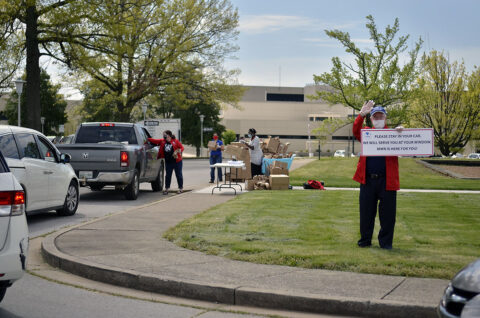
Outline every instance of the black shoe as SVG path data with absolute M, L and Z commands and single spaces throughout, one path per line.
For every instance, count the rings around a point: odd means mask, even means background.
M 369 247 L 372 245 L 371 242 L 357 242 L 357 245 L 362 248 Z
M 214 180 L 210 180 L 209 183 L 214 183 Z
M 381 246 L 382 249 L 388 250 L 392 250 L 392 246 L 388 245 L 386 246 Z

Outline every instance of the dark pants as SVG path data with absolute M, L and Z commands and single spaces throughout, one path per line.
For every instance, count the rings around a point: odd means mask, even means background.
M 217 163 L 222 163 L 222 156 L 220 155 L 211 155 L 210 158 L 210 165 L 213 165 Z M 222 170 L 219 166 L 217 169 L 217 173 L 218 179 L 221 183 L 222 180 Z M 211 168 L 210 171 L 210 180 L 213 181 L 215 180 L 215 168 Z
M 251 163 L 251 169 L 252 177 L 256 175 L 262 175 L 262 166 L 260 165 L 258 165 Z
M 166 167 L 165 184 L 166 182 L 165 188 L 169 190 L 171 183 L 171 179 L 173 171 L 175 171 L 175 175 L 177 180 L 177 182 L 179 189 L 183 189 L 183 178 L 182 171 L 183 161 L 179 161 L 181 162 L 176 162 L 166 163 Z
M 394 229 L 396 217 L 396 203 L 397 191 L 385 191 L 385 177 L 374 179 L 367 177 L 366 184 L 360 184 L 360 194 L 359 198 L 360 204 L 360 231 L 361 237 L 357 244 L 361 246 L 369 246 L 371 243 L 377 211 L 377 203 L 378 205 L 380 224 L 380 231 L 378 237 L 380 247 L 385 248 L 391 248 L 393 243 Z

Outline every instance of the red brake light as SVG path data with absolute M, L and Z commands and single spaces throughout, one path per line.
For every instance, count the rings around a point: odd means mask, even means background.
M 25 199 L 24 192 L 22 191 L 7 191 L 3 192 L 0 192 L 0 205 L 18 205 L 25 204 Z
M 14 200 L 13 204 L 17 205 L 21 204 L 25 204 L 25 199 L 24 192 L 17 191 L 19 192 L 15 192 L 14 199 Z
M 116 125 L 113 123 L 102 123 L 101 122 L 100 127 L 113 127 Z
M 11 205 L 12 203 L 12 196 L 11 192 L 0 192 L 0 205 Z
M 127 167 L 129 164 L 129 160 L 128 153 L 124 151 L 122 151 L 121 154 L 120 158 L 121 166 L 122 167 Z

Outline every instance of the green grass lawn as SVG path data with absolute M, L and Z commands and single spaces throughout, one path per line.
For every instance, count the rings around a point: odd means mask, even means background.
M 290 183 L 293 185 L 301 185 L 309 179 L 322 180 L 327 187 L 359 187 L 358 183 L 352 180 L 354 174 L 357 166 L 358 158 L 331 158 L 322 158 L 291 172 L 290 177 Z M 480 190 L 480 180 L 473 180 L 457 179 L 446 176 L 427 168 L 421 164 L 416 162 L 419 159 L 407 158 L 399 158 L 400 187 L 404 189 L 445 189 Z
M 266 264 L 272 264 L 380 274 L 443 278 L 448 279 L 465 265 L 480 256 L 480 195 L 472 194 L 398 193 L 398 208 L 393 251 L 379 249 L 377 238 L 379 227 L 377 218 L 372 248 L 357 248 L 356 243 L 359 237 L 358 191 L 311 191 L 257 191 L 242 195 L 224 204 L 217 206 L 181 223 L 167 232 L 165 237 L 183 247 L 233 259 Z

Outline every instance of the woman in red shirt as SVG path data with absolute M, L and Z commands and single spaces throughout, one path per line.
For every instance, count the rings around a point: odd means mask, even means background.
M 182 170 L 183 166 L 182 155 L 184 148 L 180 141 L 176 139 L 170 130 L 166 130 L 163 134 L 164 139 L 158 139 L 148 138 L 148 141 L 155 145 L 159 145 L 159 149 L 158 158 L 165 158 L 165 189 L 163 193 L 165 195 L 167 194 L 171 184 L 171 177 L 174 170 L 177 181 L 179 189 L 177 193 L 183 193 L 183 177 Z

